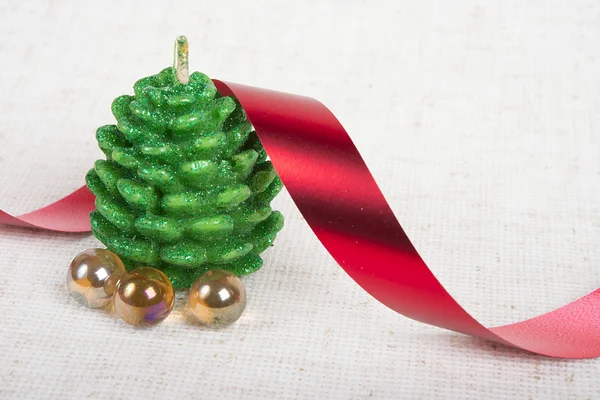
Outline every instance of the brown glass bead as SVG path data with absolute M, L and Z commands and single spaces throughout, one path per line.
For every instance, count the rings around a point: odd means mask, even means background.
M 198 277 L 190 289 L 189 294 L 189 306 L 193 314 L 201 324 L 214 328 L 219 328 L 227 326 L 237 321 L 244 311 L 246 304 L 246 293 L 245 288 L 241 280 L 235 275 L 229 272 L 222 270 L 211 270 Z
M 118 256 L 108 250 L 97 248 L 93 248 L 85 251 L 76 256 L 70 264 L 67 275 L 67 286 L 70 293 L 73 297 L 81 303 L 91 308 L 102 308 L 109 304 L 118 281 L 125 272 L 125 268 L 122 262 Z
M 125 274 L 121 279 L 117 285 L 114 297 L 114 307 L 119 316 L 126 322 L 135 326 L 149 326 L 157 324 L 164 320 L 168 316 L 172 309 L 174 304 L 174 291 L 171 283 L 165 274 L 159 270 L 151 267 L 140 267 Z

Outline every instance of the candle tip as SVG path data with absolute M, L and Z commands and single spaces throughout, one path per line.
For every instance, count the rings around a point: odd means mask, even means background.
M 176 74 L 177 80 L 181 83 L 186 85 L 189 81 L 189 74 L 188 51 L 188 42 L 186 36 L 181 35 L 176 38 L 175 44 L 174 59 L 174 67 Z

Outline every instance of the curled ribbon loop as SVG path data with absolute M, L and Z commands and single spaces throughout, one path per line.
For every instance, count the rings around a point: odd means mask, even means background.
M 471 317 L 449 294 L 431 272 L 412 244 L 396 218 L 348 134 L 331 112 L 321 103 L 311 98 L 255 88 L 237 84 L 214 81 L 220 92 L 225 95 L 234 94 L 240 101 L 290 195 L 320 241 L 342 268 L 364 289 L 383 304 L 408 317 L 425 323 L 509 345 L 547 356 L 570 358 L 588 358 L 600 356 L 600 289 L 555 311 L 519 323 L 488 329 Z
M 365 290 L 382 303 L 399 313 L 415 320 L 454 331 L 486 339 L 546 356 L 566 358 L 587 358 L 600 357 L 600 289 L 556 310 L 528 320 L 500 327 L 486 328 L 466 312 L 447 292 L 429 269 L 412 244 L 396 218 L 348 134 L 331 112 L 316 99 L 214 80 L 215 85 L 223 95 L 234 95 L 240 101 L 287 190 L 314 233 L 340 266 Z M 89 230 L 88 213 L 94 209 L 93 196 L 84 187 L 71 195 L 43 209 L 16 218 L 0 211 L 0 223 L 62 231 L 80 232 Z

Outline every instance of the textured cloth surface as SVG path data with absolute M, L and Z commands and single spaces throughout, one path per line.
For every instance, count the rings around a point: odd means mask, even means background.
M 85 173 L 101 155 L 93 138 L 96 127 L 113 122 L 109 106 L 116 96 L 129 92 L 136 79 L 157 72 L 171 63 L 173 37 L 182 33 L 190 38 L 190 67 L 220 79 L 313 96 L 329 106 L 352 136 L 408 234 L 440 280 L 470 312 L 487 324 L 504 324 L 544 313 L 600 286 L 600 5 L 590 1 L 420 2 L 200 2 L 3 2 L 0 8 L 0 208 L 15 214 L 31 210 L 60 198 L 82 184 Z M 93 237 L 0 227 L 0 398 L 134 399 L 191 398 L 406 398 L 591 399 L 600 397 L 600 360 L 552 360 L 412 322 L 378 304 L 346 276 L 315 239 L 285 192 L 273 204 L 288 218 L 274 248 L 266 252 L 264 269 L 244 279 L 250 299 L 242 320 L 226 330 L 212 331 L 193 325 L 182 293 L 171 316 L 157 328 L 136 331 L 111 313 L 82 308 L 67 294 L 64 281 L 67 265 L 78 252 L 99 244 Z

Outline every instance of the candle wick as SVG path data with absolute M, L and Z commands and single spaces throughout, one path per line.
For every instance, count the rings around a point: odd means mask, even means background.
M 178 36 L 175 41 L 174 58 L 174 67 L 176 74 L 177 80 L 182 84 L 187 84 L 189 81 L 189 74 L 188 51 L 188 42 L 186 36 Z

